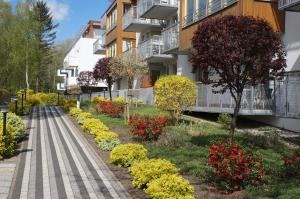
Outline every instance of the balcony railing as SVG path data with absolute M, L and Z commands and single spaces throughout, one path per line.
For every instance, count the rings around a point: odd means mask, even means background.
M 93 45 L 93 50 L 94 54 L 104 54 L 105 52 L 105 48 L 103 48 L 103 42 L 102 38 L 100 38 L 96 40 Z
M 211 0 L 213 1 L 208 1 L 208 3 L 206 5 L 192 13 L 184 17 L 183 21 L 182 26 L 185 27 L 194 23 L 202 19 L 219 11 L 228 7 L 237 2 L 237 0 Z
M 279 0 L 278 3 L 278 9 L 281 10 L 285 10 L 285 9 L 293 11 L 300 11 L 300 0 Z
M 150 39 L 143 42 L 138 45 L 138 53 L 142 55 L 145 59 L 147 59 L 155 57 L 168 58 L 172 58 L 172 56 L 170 55 L 163 54 L 163 44 L 162 37 L 158 35 L 155 35 L 150 38 Z
M 245 89 L 242 97 L 241 108 L 239 113 L 242 115 L 273 115 L 273 101 L 272 92 L 273 90 L 268 87 L 262 85 L 255 87 L 250 87 Z M 197 111 L 209 112 L 220 113 L 233 113 L 235 105 L 235 102 L 231 95 L 229 91 L 222 94 L 215 94 L 212 87 L 210 85 L 198 84 L 198 92 L 197 101 L 195 109 Z
M 178 23 L 171 26 L 169 27 L 162 32 L 163 42 L 163 49 L 164 53 L 167 53 L 173 50 L 178 48 L 179 46 L 179 25 Z
M 171 14 L 177 11 L 179 1 L 177 0 L 138 0 L 137 4 L 138 8 L 138 16 L 140 17 L 156 19 L 164 19 L 168 18 Z
M 160 20 L 154 19 L 147 19 L 138 17 L 137 12 L 137 8 L 136 6 L 132 6 L 128 11 L 128 12 L 124 14 L 123 19 L 123 29 L 124 31 L 133 32 L 141 32 L 147 29 L 148 27 L 149 29 L 153 28 L 157 30 L 160 30 L 161 28 L 159 21 Z

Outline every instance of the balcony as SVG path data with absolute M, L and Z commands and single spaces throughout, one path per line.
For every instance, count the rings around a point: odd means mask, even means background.
M 138 53 L 142 55 L 143 57 L 149 61 L 156 62 L 162 61 L 167 59 L 171 59 L 174 57 L 171 55 L 163 54 L 163 44 L 162 37 L 158 35 L 155 35 L 150 38 L 150 39 L 138 44 Z
M 179 24 L 175 24 L 169 27 L 164 30 L 163 30 L 162 34 L 163 42 L 163 52 L 167 54 L 176 53 L 179 46 Z
M 178 8 L 178 5 L 179 1 L 177 0 L 138 0 L 137 4 L 138 10 L 138 16 L 143 18 L 154 19 L 161 19 L 159 20 L 168 19 L 173 14 L 177 12 Z
M 194 12 L 189 14 L 188 15 L 184 17 L 182 24 L 183 28 L 184 27 L 188 26 L 206 17 L 211 15 L 228 7 L 232 5 L 238 1 L 236 0 L 211 0 L 213 1 L 208 1 L 208 3 Z
M 94 42 L 93 46 L 93 50 L 94 54 L 105 54 L 105 48 L 103 46 L 103 42 L 102 37 L 98 39 Z
M 278 3 L 278 9 L 280 10 L 293 11 L 300 12 L 300 0 L 279 0 Z
M 136 6 L 132 6 L 128 12 L 124 14 L 123 19 L 123 31 L 130 32 L 134 32 L 157 31 L 161 31 L 161 26 L 158 19 L 149 19 L 139 18 L 137 15 L 137 8 Z
M 234 110 L 235 104 L 234 100 L 231 96 L 230 92 L 228 91 L 223 94 L 217 94 L 213 93 L 213 89 L 210 85 L 198 84 L 198 93 L 197 98 L 196 107 L 194 107 L 194 111 L 206 112 L 217 113 L 227 113 L 232 114 Z M 242 97 L 241 108 L 239 114 L 242 115 L 273 115 L 273 99 L 270 91 L 273 91 L 263 86 L 259 86 L 257 87 L 250 87 L 245 89 Z
M 65 91 L 66 90 L 65 83 L 57 83 L 57 91 Z

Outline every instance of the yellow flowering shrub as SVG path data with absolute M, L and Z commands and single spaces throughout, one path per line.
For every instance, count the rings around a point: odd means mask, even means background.
M 3 124 L 1 121 L 0 126 L 0 160 L 1 160 L 5 157 L 9 157 L 13 154 L 14 150 L 14 146 L 15 142 L 14 140 L 15 136 L 15 129 L 12 125 L 8 124 L 7 123 L 6 130 L 6 134 L 7 135 L 3 136 Z
M 69 112 L 70 115 L 76 118 L 79 114 L 83 112 L 82 109 L 76 108 L 71 108 Z
M 98 144 L 99 143 L 105 140 L 111 140 L 118 139 L 118 134 L 117 134 L 113 132 L 107 131 L 103 131 L 96 135 L 95 140 Z
M 145 159 L 147 159 L 147 149 L 144 148 L 143 145 L 138 144 L 134 144 L 130 143 L 131 144 L 126 144 L 120 145 L 113 149 L 110 156 L 111 160 L 112 163 L 117 165 L 119 166 L 126 167 L 130 166 L 135 163 Z
M 148 184 L 148 188 L 145 191 L 151 198 L 156 199 L 195 199 L 194 193 L 194 189 L 187 180 L 186 180 L 182 177 L 175 174 L 171 175 L 166 174 L 164 175 L 163 175 L 159 178 L 152 181 Z
M 82 112 L 78 114 L 76 118 L 76 120 L 77 120 L 79 124 L 83 124 L 85 121 L 86 120 L 92 118 L 92 114 L 88 112 Z
M 123 97 L 118 97 L 113 99 L 113 103 L 120 104 L 125 104 L 126 103 L 126 99 Z
M 82 126 L 85 131 L 87 131 L 95 136 L 98 136 L 96 135 L 103 133 L 101 132 L 107 131 L 109 130 L 107 126 L 98 119 L 92 118 L 88 118 L 90 119 L 86 119 L 83 123 L 83 126 Z
M 169 111 L 173 111 L 178 117 L 184 109 L 187 109 L 195 105 L 196 101 L 196 84 L 191 80 L 183 76 L 171 75 L 169 76 L 164 76 L 159 79 L 155 84 L 154 88 L 155 96 L 155 104 L 158 108 Z
M 133 176 L 133 182 L 134 187 L 143 188 L 151 181 L 155 179 L 159 178 L 164 174 L 177 174 L 178 170 L 175 165 L 170 162 L 166 160 L 160 159 L 151 159 L 147 160 L 144 160 L 138 163 L 134 164 L 130 170 L 130 171 Z
M 96 105 L 97 103 L 101 101 L 105 101 L 106 99 L 104 97 L 100 96 L 98 97 L 93 97 L 92 102 L 92 104 Z

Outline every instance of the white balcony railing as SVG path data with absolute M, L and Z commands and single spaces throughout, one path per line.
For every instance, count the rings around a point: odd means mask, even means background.
M 147 19 L 138 17 L 137 12 L 137 8 L 136 6 L 132 6 L 128 11 L 128 12 L 124 14 L 123 19 L 123 30 L 125 30 L 131 25 L 136 24 L 152 26 L 160 26 L 159 20 L 155 19 Z
M 170 51 L 171 50 L 175 49 L 179 47 L 179 25 L 178 23 L 169 27 L 164 30 L 163 30 L 162 34 L 163 40 L 163 51 L 166 52 Z
M 213 1 L 208 1 L 208 3 L 192 13 L 184 17 L 183 21 L 182 26 L 185 27 L 191 24 L 217 12 L 228 7 L 233 4 L 237 2 L 237 0 L 211 0 Z
M 241 105 L 240 114 L 245 115 L 269 115 L 273 114 L 273 104 L 272 91 L 274 90 L 262 85 L 255 87 L 251 87 L 244 89 L 244 93 L 243 93 Z M 235 102 L 231 95 L 229 91 L 225 92 L 224 94 L 214 93 L 213 89 L 210 85 L 206 85 L 199 83 L 197 93 L 198 93 L 196 106 L 194 110 L 200 111 L 220 113 L 224 112 L 229 113 L 233 113 L 235 105 Z
M 279 10 L 283 10 L 289 8 L 291 8 L 292 7 L 300 4 L 300 0 L 279 0 L 278 3 L 278 8 Z M 299 5 L 297 10 L 300 11 L 300 7 Z
M 139 54 L 140 54 L 146 59 L 153 57 L 163 57 L 168 58 L 173 56 L 163 54 L 163 44 L 162 37 L 159 35 L 154 35 L 149 39 L 139 44 L 137 49 Z
M 138 10 L 138 16 L 141 17 L 147 13 L 148 12 L 150 12 L 151 17 L 147 16 L 144 16 L 144 17 L 148 18 L 152 18 L 161 19 L 159 16 L 162 14 L 162 15 L 166 14 L 167 17 L 170 13 L 168 12 L 172 12 L 177 10 L 178 8 L 179 0 L 138 0 L 137 4 Z M 160 9 L 156 10 L 155 9 L 156 7 L 160 7 Z M 161 12 L 165 12 L 165 13 L 161 13 Z
M 104 49 L 103 45 L 104 47 L 102 37 L 98 39 L 94 42 L 93 46 L 93 50 L 94 54 L 104 54 L 105 52 L 105 47 Z

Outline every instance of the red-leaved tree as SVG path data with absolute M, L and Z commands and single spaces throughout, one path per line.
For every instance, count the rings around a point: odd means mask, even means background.
M 113 83 L 114 83 L 114 79 L 111 74 L 110 63 L 110 58 L 101 58 L 96 64 L 93 71 L 93 75 L 95 79 L 100 80 L 105 80 L 107 82 L 109 94 L 110 96 L 110 100 L 112 100 L 112 95 L 111 91 Z
M 192 39 L 193 50 L 189 59 L 193 66 L 194 73 L 197 69 L 208 73 L 208 77 L 200 81 L 206 84 L 211 84 L 215 93 L 223 93 L 229 90 L 236 104 L 233 115 L 230 133 L 230 141 L 232 142 L 236 125 L 236 121 L 240 109 L 242 94 L 246 86 L 255 86 L 259 84 L 269 83 L 268 82 L 283 75 L 286 65 L 284 46 L 280 34 L 275 32 L 269 24 L 265 20 L 248 16 L 225 16 L 223 17 L 210 19 L 200 24 Z
M 78 77 L 77 80 L 79 86 L 88 87 L 97 85 L 97 82 L 93 75 L 93 72 L 89 71 L 83 71 L 81 72 L 80 72 Z

